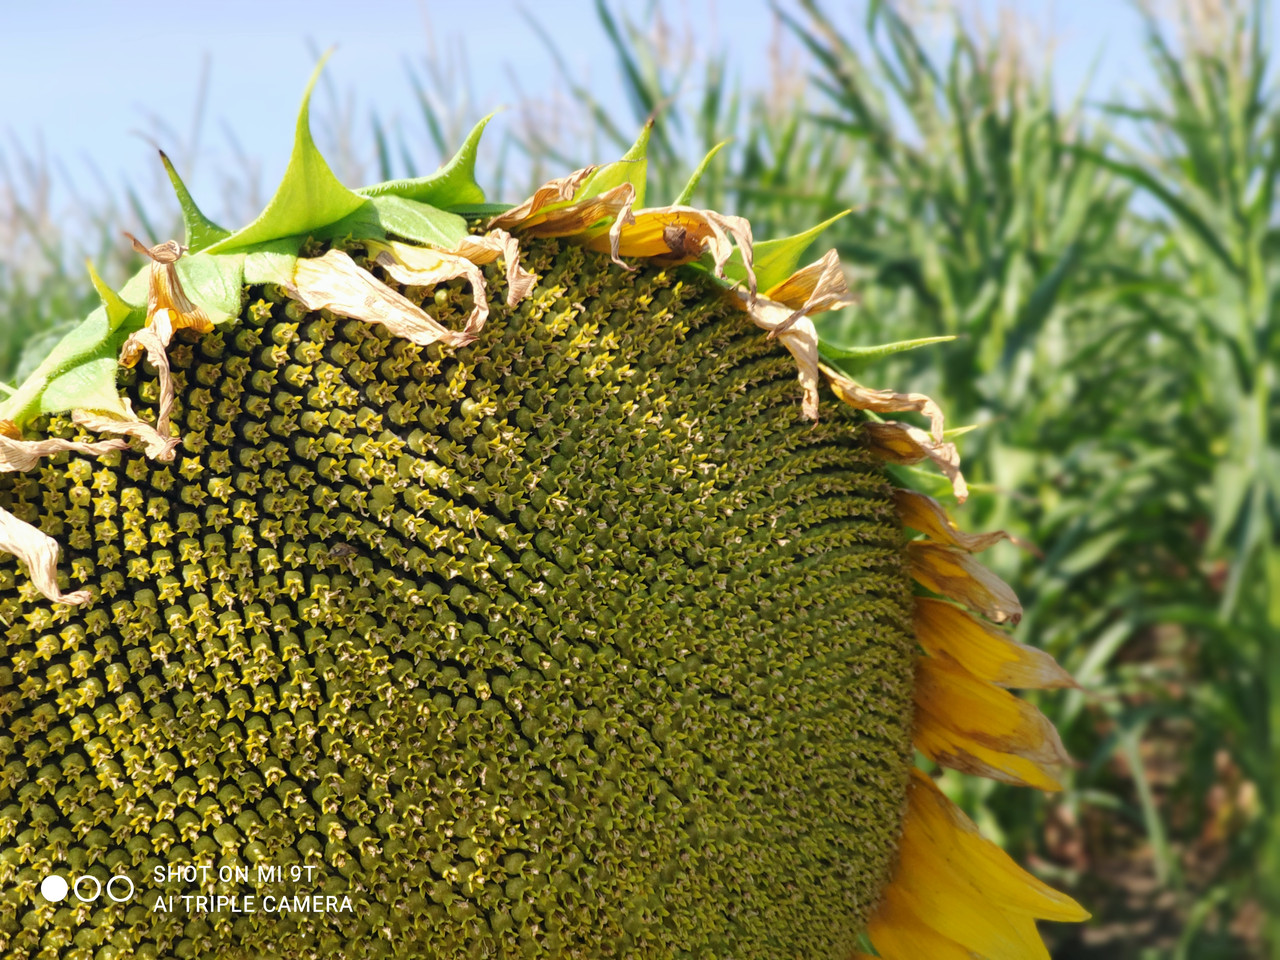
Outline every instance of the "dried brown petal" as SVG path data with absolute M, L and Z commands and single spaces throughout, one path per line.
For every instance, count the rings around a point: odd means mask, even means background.
M 299 258 L 293 282 L 285 287 L 287 294 L 309 310 L 327 309 L 338 315 L 386 326 L 391 333 L 422 346 L 441 341 L 453 346 L 464 346 L 473 339 L 468 333 L 447 329 L 410 301 L 378 281 L 342 251 L 333 248 L 319 258 Z
M 170 462 L 174 459 L 176 449 L 182 438 L 165 435 L 156 427 L 136 417 L 128 399 L 123 399 L 126 417 L 120 417 L 98 412 L 83 410 L 72 411 L 72 421 L 92 432 L 121 434 L 138 438 L 143 442 L 146 454 L 149 458 L 162 462 Z M 165 427 L 169 426 L 166 418 Z
M 452 251 L 478 265 L 486 264 L 501 257 L 505 261 L 508 286 L 507 305 L 512 308 L 526 298 L 536 284 L 537 276 L 522 268 L 519 258 L 520 250 L 518 239 L 501 229 L 494 229 L 481 236 L 467 235 Z
M 31 525 L 0 508 L 0 552 L 11 553 L 27 565 L 31 579 L 38 590 L 51 601 L 76 605 L 90 602 L 92 595 L 86 590 L 63 593 L 57 583 L 57 566 L 60 549 L 57 542 Z
M 213 330 L 213 322 L 203 310 L 186 296 L 176 270 L 176 263 L 185 253 L 187 248 L 172 240 L 149 248 L 131 234 L 126 233 L 136 250 L 151 259 L 148 293 L 147 314 L 147 325 L 151 325 L 155 316 L 162 310 L 170 311 L 170 321 L 174 330 L 190 328 L 199 333 L 207 333 Z
M 906 551 L 914 578 L 929 590 L 960 603 L 998 623 L 1009 621 L 1016 624 L 1021 618 L 1022 607 L 1012 589 L 999 577 L 966 552 L 955 548 L 918 540 L 907 544 Z
M 802 412 L 805 418 L 816 421 L 819 415 L 818 339 L 816 329 L 809 318 L 803 317 L 792 323 L 778 338 L 796 360 L 803 391 Z M 750 302 L 740 291 L 736 301 L 748 314 L 754 324 L 770 333 L 792 319 L 792 311 L 784 305 L 760 297 Z
M 849 291 L 842 265 L 835 250 L 829 250 L 823 258 L 793 273 L 788 279 L 772 287 L 764 296 L 791 307 L 796 311 L 792 318 L 770 333 L 770 338 L 776 337 L 802 316 L 812 316 L 818 313 L 852 304 L 857 300 Z
M 551 180 L 536 190 L 533 195 L 522 203 L 489 221 L 487 229 L 499 228 L 508 229 L 518 228 L 538 222 L 543 210 L 553 204 L 571 201 L 577 192 L 596 170 L 597 166 L 589 166 L 564 177 Z
M 463 276 L 471 284 L 473 295 L 473 308 L 461 332 L 471 340 L 478 334 L 489 314 L 486 283 L 482 272 L 476 264 L 464 256 L 393 241 L 366 240 L 365 244 L 375 263 L 385 269 L 396 280 L 403 285 L 430 286 Z
M 52 438 L 41 440 L 15 440 L 7 436 L 0 436 L 0 472 L 24 472 L 34 469 L 42 458 L 64 452 L 75 452 L 96 456 L 125 449 L 128 444 L 118 440 L 83 442 Z
M 980 534 L 971 534 L 960 530 L 941 504 L 931 497 L 915 491 L 898 488 L 894 493 L 900 517 L 905 525 L 921 532 L 934 541 L 949 544 L 971 552 L 981 552 L 1003 539 L 1012 539 L 1004 530 Z
M 913 464 L 929 458 L 951 481 L 954 494 L 959 502 L 964 502 L 968 494 L 967 485 L 960 469 L 960 458 L 956 447 L 952 443 L 935 441 L 925 431 L 913 426 L 895 421 L 869 422 L 865 424 L 872 451 L 887 462 L 902 464 Z
M 833 390 L 842 401 L 855 408 L 880 413 L 911 411 L 919 412 L 929 419 L 932 437 L 936 441 L 942 441 L 945 424 L 944 416 L 938 404 L 926 395 L 915 393 L 899 393 L 888 390 L 875 390 L 862 386 L 833 368 L 823 365 L 822 370 Z

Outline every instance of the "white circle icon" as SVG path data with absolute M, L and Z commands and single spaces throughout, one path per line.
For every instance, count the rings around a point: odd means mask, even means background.
M 41 882 L 40 890 L 45 899 L 51 902 L 59 902 L 67 896 L 69 889 L 68 881 L 58 875 L 50 875 Z

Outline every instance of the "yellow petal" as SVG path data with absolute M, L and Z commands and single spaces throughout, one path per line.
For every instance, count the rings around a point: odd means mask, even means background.
M 1003 539 L 1011 539 L 1004 530 L 980 534 L 972 534 L 962 531 L 941 505 L 930 496 L 898 487 L 894 493 L 899 515 L 905 525 L 921 532 L 934 541 L 950 544 L 969 552 L 981 552 Z
M 1049 790 L 1062 789 L 1055 772 L 1070 760 L 1054 727 L 1035 707 L 1000 688 L 977 678 L 950 660 L 922 656 L 917 662 L 915 692 L 917 712 L 914 740 L 918 749 L 937 763 L 965 772 L 1009 783 Z
M 486 283 L 482 272 L 477 265 L 467 258 L 459 255 L 393 241 L 386 242 L 371 239 L 365 241 L 365 246 L 374 263 L 382 267 L 400 284 L 428 287 L 464 276 L 472 287 L 473 308 L 460 333 L 472 340 L 477 336 L 489 314 Z
M 958 451 L 953 443 L 933 440 L 925 431 L 913 426 L 895 421 L 886 421 L 881 423 L 869 422 L 864 425 L 868 436 L 870 450 L 886 462 L 905 464 L 914 464 L 926 459 L 931 460 L 949 479 L 958 502 L 963 502 L 968 496 L 967 485 L 961 471 Z
M 619 219 L 627 215 L 636 195 L 633 184 L 624 183 L 601 193 L 570 204 L 546 211 L 515 227 L 522 235 L 540 238 L 575 237 L 583 234 L 582 240 L 596 235 L 592 228 L 601 226 L 602 221 Z M 618 259 L 619 265 L 628 266 Z
M 309 310 L 327 309 L 338 315 L 386 326 L 392 334 L 422 346 L 441 341 L 453 346 L 464 346 L 474 338 L 462 331 L 453 331 L 443 326 L 416 305 L 378 281 L 342 251 L 332 248 L 320 258 L 298 258 L 293 283 L 285 287 L 287 294 Z
M 885 891 L 881 902 L 868 922 L 867 933 L 882 960 L 973 960 L 973 954 L 959 944 L 939 933 L 919 917 L 895 880 Z
M 823 365 L 822 371 L 839 398 L 854 408 L 881 413 L 912 411 L 918 412 L 929 418 L 932 440 L 939 443 L 942 439 L 945 423 L 941 409 L 929 396 L 916 393 L 898 393 L 887 390 L 875 390 L 861 385 L 834 369 Z
M 536 276 L 521 267 L 519 256 L 520 250 L 518 240 L 502 229 L 494 229 L 481 236 L 466 235 L 452 251 L 478 265 L 487 264 L 501 257 L 505 261 L 508 286 L 507 305 L 513 307 L 519 304 L 531 291 L 536 283 Z
M 524 225 L 536 222 L 548 208 L 571 201 L 577 192 L 596 170 L 597 166 L 589 166 L 564 177 L 551 180 L 536 190 L 533 195 L 522 203 L 498 216 L 491 219 L 487 225 L 487 229 L 499 228 L 508 229 L 518 228 Z
M 202 309 L 191 301 L 184 292 L 176 270 L 176 263 L 185 253 L 187 248 L 172 240 L 149 248 L 131 234 L 125 233 L 135 249 L 151 260 L 149 279 L 147 313 L 147 324 L 151 325 L 153 318 L 161 311 L 168 310 L 173 330 L 190 328 L 199 333 L 207 333 L 213 330 L 213 322 Z
M 921 838 L 952 871 L 969 876 L 993 908 L 1049 920 L 1076 922 L 1088 919 L 1090 914 L 1069 897 L 1053 889 L 1021 868 L 999 847 L 982 837 L 971 820 L 942 793 L 927 775 L 914 768 L 908 790 L 908 808 L 904 829 L 920 834 Z
M 1021 619 L 1022 609 L 1017 597 L 1006 583 L 966 552 L 952 547 L 919 540 L 907 544 L 906 551 L 914 578 L 929 590 L 959 602 L 999 623 L 1010 621 L 1015 624 Z
M 856 299 L 849 292 L 842 265 L 835 250 L 829 250 L 822 259 L 795 272 L 787 279 L 771 288 L 764 294 L 767 298 L 793 308 L 794 312 L 791 319 L 770 333 L 770 338 L 779 335 L 800 317 L 808 316 L 854 303 Z
M 977 619 L 956 605 L 938 599 L 917 597 L 914 623 L 917 640 L 932 656 L 952 659 L 978 678 L 1006 687 L 1029 689 L 1048 689 L 1077 686 L 1070 675 L 1045 651 L 1016 642 L 998 628 Z
M 619 213 L 606 237 L 596 237 L 586 244 L 591 249 L 608 250 L 617 262 L 622 257 L 645 259 L 659 265 L 675 265 L 691 262 L 709 251 L 713 258 L 715 276 L 725 279 L 724 267 L 731 256 L 735 242 L 741 252 L 748 279 L 748 305 L 754 303 L 757 290 L 753 262 L 753 241 L 750 223 L 745 218 L 720 214 L 714 211 L 676 205 L 633 212 L 629 208 Z
M 967 874 L 953 871 L 945 860 L 918 831 L 905 826 L 899 847 L 898 874 L 907 881 L 899 886 L 897 893 L 906 909 L 923 925 L 986 960 L 1048 960 L 1049 956 L 1032 919 L 1024 914 L 1009 914 L 992 906 Z
M 58 586 L 56 569 L 60 550 L 55 540 L 4 510 L 0 508 L 0 551 L 13 554 L 27 565 L 31 579 L 38 590 L 51 601 L 76 605 L 87 603 L 92 599 L 91 593 L 83 590 L 64 594 Z

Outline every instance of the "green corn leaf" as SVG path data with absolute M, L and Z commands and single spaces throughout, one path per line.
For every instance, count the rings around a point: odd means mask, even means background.
M 364 198 L 344 186 L 333 173 L 315 145 L 309 126 L 309 106 L 312 93 L 329 54 L 325 55 L 317 66 L 307 86 L 298 117 L 292 154 L 282 182 L 263 213 L 250 224 L 206 248 L 208 252 L 223 253 L 240 250 L 271 240 L 294 235 L 304 235 L 348 216 L 364 203 Z
M 486 126 L 495 114 L 491 113 L 476 124 L 456 154 L 435 172 L 425 177 L 388 181 L 357 190 L 358 194 L 365 197 L 393 196 L 449 210 L 483 204 L 486 196 L 475 179 L 475 168 L 480 140 Z
M 197 206 L 168 156 L 164 151 L 160 151 L 161 161 L 177 195 L 181 210 L 185 229 L 185 243 L 191 253 L 197 253 L 230 236 L 230 232 L 209 220 Z

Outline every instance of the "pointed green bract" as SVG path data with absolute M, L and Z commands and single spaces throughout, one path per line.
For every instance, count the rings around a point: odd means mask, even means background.
M 758 287 L 762 291 L 766 291 L 789 278 L 796 270 L 804 253 L 824 230 L 850 212 L 846 210 L 799 234 L 777 239 L 759 242 L 754 246 L 753 265 Z M 740 251 L 735 249 L 725 267 L 725 273 L 728 280 L 741 282 L 746 280 L 746 272 Z
M 491 113 L 480 121 L 472 130 L 457 153 L 434 173 L 426 177 L 387 181 L 356 191 L 366 197 L 393 196 L 444 209 L 451 209 L 476 206 L 485 203 L 485 193 L 475 180 L 475 167 L 480 139 L 486 126 L 495 114 Z
M 312 93 L 328 55 L 321 59 L 307 86 L 297 121 L 293 150 L 283 180 L 262 214 L 250 224 L 207 248 L 208 252 L 223 253 L 242 250 L 264 242 L 292 235 L 304 235 L 342 219 L 355 211 L 365 202 L 364 198 L 349 189 L 338 180 L 315 145 L 309 126 L 309 104 Z
M 730 141 L 726 140 L 716 144 L 704 157 L 672 204 L 677 206 L 688 205 L 695 189 L 713 159 Z
M 654 122 L 651 118 L 642 128 L 637 140 L 619 160 L 601 167 L 584 183 L 575 196 L 575 202 L 599 195 L 629 181 L 635 190 L 634 208 L 642 208 L 645 198 L 647 174 L 647 149 Z
M 862 347 L 854 346 L 842 346 L 824 341 L 819 342 L 819 351 L 824 360 L 831 362 L 845 372 L 856 375 L 871 364 L 894 354 L 933 344 L 947 342 L 957 339 L 955 335 L 947 335 L 906 340 L 885 344 Z
M 178 198 L 183 218 L 186 237 L 186 245 L 191 253 L 196 253 L 231 235 L 229 231 L 219 226 L 207 218 L 198 207 L 165 151 L 160 151 L 160 157 Z
M 107 284 L 97 272 L 92 262 L 86 259 L 86 267 L 93 285 L 100 297 L 107 315 L 109 326 L 113 329 L 117 328 L 134 312 L 143 309 L 129 304 Z

